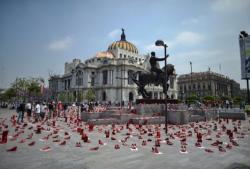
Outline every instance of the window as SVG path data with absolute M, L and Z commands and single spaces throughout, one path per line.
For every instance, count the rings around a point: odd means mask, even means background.
M 200 90 L 200 83 L 198 83 L 198 90 Z
M 108 72 L 109 71 L 105 70 L 101 73 L 103 73 L 103 83 L 104 85 L 107 84 L 108 78 Z
M 94 86 L 95 82 L 95 78 L 93 77 L 91 77 L 91 86 Z
M 102 100 L 105 101 L 106 101 L 106 94 L 105 90 L 102 94 Z
M 68 79 L 68 89 L 70 89 L 70 79 Z
M 131 85 L 134 83 L 132 79 L 133 72 L 134 71 L 130 70 L 128 72 L 128 84 Z
M 67 80 L 65 80 L 64 83 L 64 89 L 67 90 Z
M 111 70 L 110 76 L 112 77 L 110 77 L 111 81 L 111 85 L 113 85 L 113 72 L 115 71 Z
M 206 86 L 204 82 L 203 84 L 203 90 L 207 89 L 206 88 Z
M 195 91 L 196 87 L 196 84 L 193 84 L 193 88 Z
M 120 54 L 120 58 L 122 58 L 122 54 Z
M 124 55 L 124 58 L 126 58 L 126 55 Z

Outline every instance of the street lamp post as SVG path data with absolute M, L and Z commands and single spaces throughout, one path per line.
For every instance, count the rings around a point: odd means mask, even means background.
M 190 80 L 191 84 L 191 95 L 189 96 L 192 96 L 192 88 L 193 90 L 192 81 L 192 62 L 190 60 L 190 67 L 191 71 L 190 78 L 191 82 Z
M 168 58 L 167 51 L 167 46 L 168 48 L 167 44 L 163 43 L 165 42 L 161 40 L 157 40 L 155 43 L 156 46 L 163 46 L 164 48 L 165 66 L 165 74 L 164 79 L 165 83 L 164 81 L 165 85 L 165 133 L 168 134 L 168 116 L 167 101 L 167 79 L 168 79 L 167 75 L 168 77 L 167 72 L 167 56 Z

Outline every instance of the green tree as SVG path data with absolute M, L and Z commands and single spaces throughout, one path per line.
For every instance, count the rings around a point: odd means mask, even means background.
M 93 89 L 88 89 L 88 92 L 87 90 L 86 96 L 85 96 L 88 101 L 94 101 L 95 99 L 95 93 Z
M 242 97 L 238 96 L 234 97 L 233 100 L 234 104 L 239 104 L 243 101 Z
M 16 93 L 17 94 L 15 89 L 12 87 L 8 88 L 2 95 L 3 96 L 1 96 L 4 101 L 6 101 L 10 100 L 15 97 L 16 97 Z

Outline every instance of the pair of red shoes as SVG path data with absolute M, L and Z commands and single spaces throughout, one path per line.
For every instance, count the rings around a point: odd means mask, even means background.
M 136 144 L 132 144 L 131 147 L 131 149 L 136 150 L 137 148 Z
M 120 145 L 117 144 L 113 147 L 116 149 L 120 149 Z
M 82 146 L 80 142 L 76 142 L 75 148 L 76 147 L 81 147 Z
M 158 148 L 155 146 L 156 147 L 152 147 L 152 152 L 158 154 L 159 152 Z

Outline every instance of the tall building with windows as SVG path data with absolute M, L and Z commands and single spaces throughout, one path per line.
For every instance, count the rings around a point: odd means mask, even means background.
M 122 30 L 121 39 L 109 45 L 107 51 L 99 52 L 94 56 L 82 62 L 80 59 L 75 59 L 70 63 L 65 62 L 64 74 L 60 76 L 51 76 L 49 80 L 49 87 L 54 98 L 60 100 L 60 96 L 64 96 L 66 102 L 81 102 L 85 100 L 84 97 L 90 88 L 94 89 L 96 101 L 103 102 L 109 101 L 113 103 L 120 103 L 121 101 L 125 103 L 132 102 L 142 97 L 138 95 L 136 83 L 135 85 L 129 76 L 137 72 L 150 72 L 149 55 L 140 55 L 135 45 L 127 41 L 123 28 Z M 161 86 L 149 85 L 145 89 L 150 92 L 152 98 L 159 99 L 164 97 L 163 91 Z M 168 94 L 171 98 L 177 98 L 177 91 L 176 74 L 170 77 L 170 86 Z
M 210 71 L 196 73 L 179 75 L 178 80 L 178 98 L 181 99 L 185 99 L 191 95 L 195 95 L 201 98 L 205 96 L 229 97 L 234 98 L 232 97 L 240 96 L 240 84 L 235 81 L 234 80 L 227 77 L 218 73 L 213 72 L 209 70 Z

